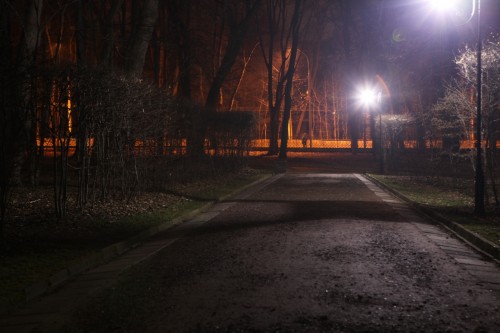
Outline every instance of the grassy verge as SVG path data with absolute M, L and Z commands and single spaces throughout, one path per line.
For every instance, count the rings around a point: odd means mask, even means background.
M 469 230 L 476 233 L 495 244 L 500 246 L 500 213 L 490 209 L 485 217 L 479 217 L 472 214 L 473 210 L 473 185 L 472 181 L 456 180 L 445 178 L 411 177 L 401 176 L 387 176 L 370 174 L 370 176 L 412 201 L 420 205 L 431 209 L 448 219 L 458 223 Z
M 25 226 L 21 231 L 17 230 L 17 234 L 12 235 L 11 249 L 0 253 L 0 310 L 6 310 L 13 304 L 18 304 L 24 300 L 24 288 L 37 281 L 49 278 L 53 274 L 66 267 L 73 261 L 95 252 L 111 244 L 131 237 L 153 226 L 165 223 L 203 206 L 208 202 L 216 200 L 244 186 L 266 176 L 258 172 L 245 172 L 228 175 L 221 178 L 208 180 L 176 189 L 173 193 L 169 194 L 173 199 L 161 208 L 156 207 L 147 211 L 122 217 L 111 221 L 98 216 L 83 220 L 71 225 L 63 225 L 51 223 L 40 225 Z M 116 207 L 120 207 L 119 202 Z

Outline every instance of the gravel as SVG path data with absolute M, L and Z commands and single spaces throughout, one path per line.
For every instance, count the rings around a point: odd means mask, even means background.
M 241 200 L 198 229 L 126 274 L 115 287 L 101 294 L 80 310 L 64 331 L 121 332 L 500 332 L 500 300 L 411 223 L 398 214 L 352 175 L 288 174 L 261 191 Z

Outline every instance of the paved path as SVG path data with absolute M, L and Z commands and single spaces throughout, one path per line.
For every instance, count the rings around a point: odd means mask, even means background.
M 190 221 L 157 236 L 144 244 L 107 264 L 85 273 L 56 293 L 31 304 L 11 317 L 0 318 L 0 332 L 30 332 L 36 328 L 49 331 L 66 320 L 81 301 L 112 283 L 121 274 L 121 284 L 92 301 L 82 315 L 70 319 L 84 331 L 172 332 L 185 331 L 341 331 L 349 332 L 367 331 L 500 331 L 500 271 L 497 265 L 484 259 L 467 245 L 456 239 L 439 227 L 425 222 L 403 202 L 384 192 L 362 176 L 349 174 L 289 174 L 274 177 L 226 202 L 219 203 Z M 137 265 L 130 272 L 122 273 L 133 265 Z

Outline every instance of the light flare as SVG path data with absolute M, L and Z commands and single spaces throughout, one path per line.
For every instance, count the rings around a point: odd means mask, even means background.
M 443 13 L 450 13 L 458 10 L 460 4 L 460 0 L 429 0 L 430 5 L 433 11 L 437 11 Z
M 379 102 L 380 96 L 379 98 L 380 93 L 375 89 L 373 88 L 365 87 L 359 89 L 357 94 L 356 99 L 361 106 L 366 107 L 371 107 L 376 106 Z

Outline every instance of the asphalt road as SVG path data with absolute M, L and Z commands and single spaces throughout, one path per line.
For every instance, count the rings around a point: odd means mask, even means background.
M 198 220 L 187 234 L 174 229 L 158 236 L 157 240 L 181 237 L 150 259 L 137 266 L 124 276 L 116 286 L 95 298 L 78 312 L 69 326 L 76 331 L 111 332 L 319 332 L 500 332 L 500 270 L 494 263 L 489 262 L 438 227 L 426 223 L 399 201 L 383 193 L 361 176 L 353 174 L 285 174 L 262 186 L 221 204 Z

